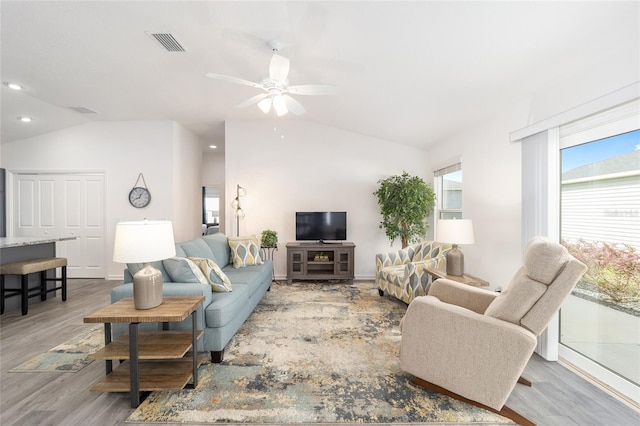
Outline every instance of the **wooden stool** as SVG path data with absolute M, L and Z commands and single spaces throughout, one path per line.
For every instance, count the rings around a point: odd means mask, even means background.
M 0 265 L 0 314 L 4 313 L 5 305 L 5 299 L 11 297 L 21 295 L 21 303 L 22 315 L 28 314 L 28 298 L 37 296 L 39 295 L 42 301 L 46 300 L 48 292 L 54 292 L 58 290 L 62 290 L 62 300 L 66 302 L 67 294 L 67 258 L 42 258 Z M 5 275 L 21 275 L 21 287 L 18 289 L 5 289 Z M 28 288 L 28 274 L 40 272 L 40 285 L 36 287 Z M 47 271 L 60 267 L 62 271 L 62 278 L 48 278 L 46 275 Z M 62 285 L 47 290 L 47 281 L 60 281 Z

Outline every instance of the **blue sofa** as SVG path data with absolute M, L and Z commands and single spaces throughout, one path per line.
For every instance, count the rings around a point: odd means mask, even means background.
M 212 362 L 221 362 L 224 357 L 224 348 L 249 316 L 270 287 L 273 275 L 273 261 L 264 259 L 263 264 L 234 268 L 232 260 L 228 237 L 220 233 L 195 238 L 187 242 L 176 243 L 176 258 L 151 263 L 163 273 L 163 295 L 168 297 L 175 296 L 205 296 L 205 302 L 197 309 L 198 328 L 204 330 L 203 338 L 198 341 L 198 352 L 210 351 Z M 203 284 L 193 279 L 185 279 L 186 282 L 174 282 L 170 274 L 177 275 L 174 270 L 168 269 L 169 261 L 180 261 L 187 257 L 212 259 L 228 277 L 232 286 L 232 292 L 214 292 L 209 284 Z M 132 297 L 133 293 L 132 275 L 143 265 L 127 265 L 123 284 L 113 289 L 111 293 L 112 303 L 126 297 Z M 179 323 L 169 323 L 170 330 L 191 329 L 191 318 Z M 112 330 L 114 338 L 128 330 L 124 324 L 113 324 Z M 159 330 L 160 324 L 140 324 L 140 330 Z

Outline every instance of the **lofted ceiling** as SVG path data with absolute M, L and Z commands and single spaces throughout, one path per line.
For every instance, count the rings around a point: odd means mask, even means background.
M 340 94 L 328 96 L 296 96 L 308 111 L 300 117 L 290 114 L 276 120 L 307 120 L 407 145 L 425 147 L 492 116 L 556 80 L 576 75 L 606 58 L 614 50 L 638 43 L 640 22 L 638 2 L 411 1 L 357 2 L 327 1 L 310 2 L 177 1 L 1 1 L 1 81 L 24 85 L 23 92 L 1 86 L 1 143 L 5 143 L 92 121 L 133 120 L 174 120 L 202 137 L 204 146 L 215 144 L 223 148 L 225 119 L 275 119 L 253 106 L 238 110 L 236 105 L 261 92 L 257 89 L 205 77 L 211 72 L 259 82 L 267 75 L 272 52 L 267 43 L 275 39 L 283 45 L 278 53 L 290 59 L 290 84 L 330 84 L 340 86 Z M 148 32 L 170 33 L 187 51 L 168 52 Z M 17 116 L 32 116 L 32 123 L 20 123 Z M 96 113 L 81 113 L 69 107 L 85 107 Z

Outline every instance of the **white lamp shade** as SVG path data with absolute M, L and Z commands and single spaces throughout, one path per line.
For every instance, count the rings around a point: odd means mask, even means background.
M 472 221 L 468 219 L 441 219 L 438 221 L 437 232 L 437 240 L 441 242 L 461 245 L 474 243 L 474 235 Z
M 176 255 L 172 224 L 170 221 L 145 221 L 118 222 L 116 226 L 113 261 L 121 263 L 147 263 L 169 258 Z

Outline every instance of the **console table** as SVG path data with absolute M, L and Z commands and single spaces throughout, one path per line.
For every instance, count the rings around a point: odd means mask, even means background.
M 84 323 L 104 323 L 105 347 L 90 356 L 91 359 L 106 360 L 106 377 L 90 390 L 100 392 L 130 392 L 131 407 L 135 409 L 140 403 L 140 391 L 146 391 L 183 389 L 192 377 L 193 388 L 197 387 L 199 362 L 197 348 L 197 339 L 201 337 L 204 331 L 197 331 L 196 308 L 204 302 L 204 295 L 194 297 L 165 297 L 162 304 L 154 308 L 142 310 L 134 308 L 133 298 L 122 299 L 84 318 Z M 180 322 L 186 319 L 190 314 L 192 319 L 192 330 L 182 331 L 168 331 L 168 322 Z M 129 323 L 129 334 L 125 334 L 111 341 L 111 323 Z M 138 332 L 139 324 L 148 322 L 163 322 L 163 331 Z M 129 360 L 112 369 L 112 360 Z M 184 357 L 191 348 L 192 357 Z
M 354 258 L 355 244 L 350 242 L 334 243 L 317 243 L 291 242 L 286 245 L 287 251 L 287 281 L 289 285 L 294 280 L 328 280 L 332 279 L 353 281 L 354 277 Z

